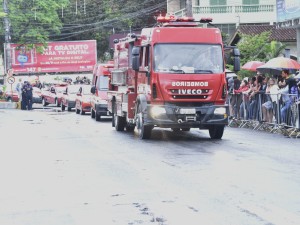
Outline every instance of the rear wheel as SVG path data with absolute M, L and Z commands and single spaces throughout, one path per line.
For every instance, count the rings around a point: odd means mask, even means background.
M 94 112 L 93 108 L 91 108 L 91 118 L 95 118 L 95 110 Z
M 112 127 L 115 127 L 115 119 L 116 105 L 114 101 L 112 103 Z
M 61 110 L 64 111 L 65 111 L 65 105 L 64 107 L 63 103 L 61 103 Z
M 75 110 L 77 115 L 78 114 L 80 113 L 80 110 L 76 108 Z
M 125 117 L 122 117 L 115 114 L 114 117 L 115 129 L 118 131 L 124 131 L 125 125 L 126 122 Z
M 71 107 L 68 107 L 68 108 L 69 113 L 72 109 Z
M 221 139 L 223 135 L 224 129 L 224 125 L 212 125 L 214 126 L 210 126 L 209 129 L 209 134 L 212 140 L 213 139 Z

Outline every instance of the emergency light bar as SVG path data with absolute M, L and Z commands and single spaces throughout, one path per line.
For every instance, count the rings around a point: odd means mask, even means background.
M 157 22 L 161 23 L 172 22 L 193 22 L 208 23 L 212 22 L 213 19 L 211 18 L 201 18 L 200 21 L 194 21 L 196 20 L 192 17 L 177 17 L 173 15 L 169 15 L 171 16 L 158 16 L 157 18 Z
M 169 16 L 158 16 L 157 18 L 157 22 L 163 23 L 168 22 L 193 22 L 194 20 L 194 18 L 192 17 L 177 17 L 173 15 Z
M 200 21 L 200 23 L 208 23 L 212 22 L 213 19 L 211 18 L 201 18 Z

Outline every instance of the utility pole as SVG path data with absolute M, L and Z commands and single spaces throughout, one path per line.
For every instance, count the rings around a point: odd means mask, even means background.
M 192 0 L 186 0 L 186 16 L 189 17 L 193 17 L 192 4 Z
M 11 70 L 11 51 L 10 46 L 11 38 L 10 27 L 10 23 L 8 15 L 9 14 L 8 5 L 8 0 L 3 0 L 3 9 L 5 14 L 4 21 L 5 37 L 4 54 L 4 62 L 5 73 L 7 73 L 10 68 Z

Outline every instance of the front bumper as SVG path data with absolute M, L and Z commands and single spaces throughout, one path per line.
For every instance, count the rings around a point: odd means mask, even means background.
M 108 110 L 108 104 L 96 104 L 95 106 L 96 110 L 96 114 L 98 115 L 105 116 L 112 116 L 112 115 Z
M 70 108 L 75 108 L 75 101 L 68 101 L 67 103 L 67 107 Z
M 147 114 L 145 118 L 145 125 L 155 126 L 169 128 L 181 127 L 182 128 L 205 128 L 211 125 L 228 125 L 228 112 L 229 110 L 228 105 L 211 105 L 195 107 L 185 107 L 173 105 L 169 104 L 170 105 L 161 105 L 159 106 L 147 105 Z M 160 113 L 154 113 L 158 110 L 154 110 L 153 111 L 154 107 L 161 107 L 162 109 L 158 111 Z

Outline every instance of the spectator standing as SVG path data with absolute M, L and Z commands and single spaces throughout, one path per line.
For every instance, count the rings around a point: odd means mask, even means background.
M 28 81 L 25 87 L 26 89 L 26 102 L 27 108 L 28 110 L 32 110 L 32 106 L 33 90 L 32 86 Z
M 18 93 L 19 103 L 20 105 L 22 102 L 22 86 L 23 86 L 22 82 L 22 78 L 19 78 L 18 82 L 16 86 L 16 92 Z M 22 110 L 22 106 L 21 104 L 21 108 Z
M 236 95 L 235 91 L 239 89 L 241 82 L 237 77 L 234 77 L 232 81 L 229 81 L 230 86 L 229 93 L 231 93 L 230 104 L 229 108 L 230 112 L 230 115 L 234 117 L 237 117 L 237 109 L 238 95 Z
M 262 104 L 262 107 L 263 121 L 265 121 L 269 123 L 272 123 L 273 121 L 274 111 L 276 112 L 276 106 L 278 99 L 278 92 L 279 88 L 277 84 L 276 83 L 274 78 L 270 78 L 268 81 L 267 87 L 265 93 L 265 97 L 266 101 Z
M 239 88 L 233 92 L 238 96 L 237 99 L 236 107 L 237 111 L 237 116 L 239 120 L 241 116 L 244 120 L 246 118 L 247 106 L 245 103 L 247 103 L 247 101 L 249 101 L 244 93 L 248 91 L 249 90 L 248 81 L 245 79 L 243 79 Z
M 297 96 L 296 91 L 297 89 L 298 91 L 297 85 L 295 79 L 291 76 L 289 75 L 289 71 L 288 69 L 284 69 L 283 71 L 282 69 L 282 75 L 281 73 L 283 80 L 281 83 L 282 88 L 283 87 L 280 91 L 280 92 L 282 95 L 283 106 L 280 111 L 281 113 L 281 123 L 289 124 L 288 117 L 289 116 L 287 116 L 295 97 Z
M 22 96 L 21 100 L 22 98 L 21 105 L 21 110 L 26 110 L 27 108 L 27 100 L 26 95 L 27 97 L 26 92 L 26 86 L 28 82 L 27 81 L 23 81 L 25 82 L 23 83 L 21 91 L 22 91 Z

